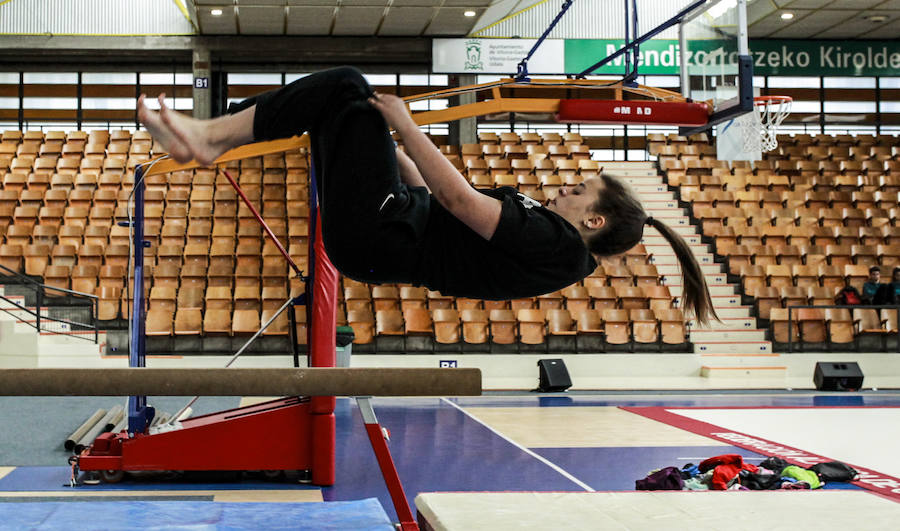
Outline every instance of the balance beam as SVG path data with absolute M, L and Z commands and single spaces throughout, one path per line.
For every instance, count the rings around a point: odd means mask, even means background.
M 254 368 L 250 369 L 196 368 L 192 369 L 178 368 L 48 369 L 0 369 L 0 396 L 305 396 L 476 396 L 482 394 L 481 369 L 373 368 Z

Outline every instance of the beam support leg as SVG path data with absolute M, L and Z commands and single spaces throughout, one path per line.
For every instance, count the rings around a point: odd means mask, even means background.
M 400 522 L 401 531 L 418 531 L 419 529 L 408 502 L 401 482 L 387 444 L 389 437 L 387 432 L 378 422 L 371 404 L 371 397 L 355 397 L 364 422 L 367 433 L 377 460 Z

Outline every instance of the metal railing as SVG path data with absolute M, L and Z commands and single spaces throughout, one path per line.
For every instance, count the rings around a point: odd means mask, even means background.
M 900 321 L 900 304 L 889 304 L 887 305 L 792 305 L 787 307 L 788 313 L 788 352 L 792 354 L 794 345 L 793 328 L 794 320 L 792 316 L 793 310 L 808 309 L 847 309 L 851 311 L 851 319 L 852 317 L 852 310 L 859 309 L 891 310 L 898 313 L 898 321 Z M 900 325 L 895 332 L 897 339 L 897 353 L 900 353 Z M 799 345 L 803 346 L 802 330 L 798 320 Z M 855 328 L 854 331 L 854 343 L 858 344 L 859 337 Z M 831 345 L 830 334 L 830 330 L 826 330 L 827 342 Z M 891 331 L 885 330 L 885 337 Z M 826 320 L 826 328 L 829 324 Z M 886 345 L 883 349 L 887 350 Z M 852 321 L 855 325 L 856 321 Z
M 22 304 L 10 298 L 8 294 L 0 295 L 0 299 L 15 308 L 0 308 L 20 321 L 33 327 L 38 332 L 45 332 L 69 335 L 99 343 L 99 331 L 97 317 L 98 296 L 43 284 L 0 264 L 0 286 L 19 286 L 25 299 Z M 34 319 L 29 319 L 19 313 L 14 313 L 13 309 L 25 313 Z M 89 332 L 73 334 L 71 332 Z

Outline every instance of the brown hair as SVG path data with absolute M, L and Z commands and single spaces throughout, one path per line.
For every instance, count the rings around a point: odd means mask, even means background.
M 719 320 L 714 310 L 705 279 L 700 266 L 685 240 L 666 224 L 647 215 L 639 201 L 624 182 L 607 174 L 600 174 L 605 186 L 598 196 L 598 200 L 593 206 L 593 211 L 605 217 L 607 222 L 586 239 L 590 250 L 594 255 L 605 256 L 620 254 L 640 243 L 645 225 L 653 227 L 663 236 L 673 249 L 680 265 L 683 278 L 683 307 L 695 316 L 696 320 L 702 324 L 708 323 L 711 318 Z

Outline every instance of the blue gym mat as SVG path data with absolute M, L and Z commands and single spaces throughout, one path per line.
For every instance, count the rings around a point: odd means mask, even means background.
M 152 502 L 72 502 L 0 503 L 0 529 L 29 529 L 53 531 L 88 530 L 104 531 L 146 529 L 187 530 L 274 530 L 283 529 L 316 531 L 323 530 L 393 531 L 393 526 L 377 499 L 371 498 L 357 501 L 314 503 L 234 503 L 166 501 Z

